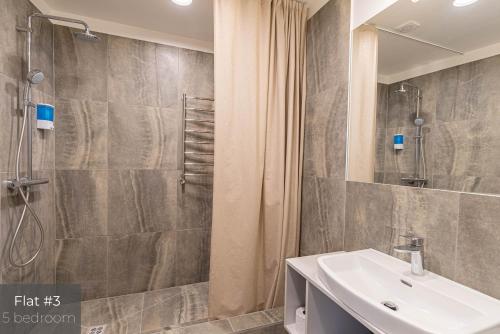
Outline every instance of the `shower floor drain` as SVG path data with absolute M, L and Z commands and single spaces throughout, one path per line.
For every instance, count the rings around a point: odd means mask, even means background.
M 100 326 L 96 326 L 89 328 L 87 334 L 105 334 L 106 325 L 102 325 Z

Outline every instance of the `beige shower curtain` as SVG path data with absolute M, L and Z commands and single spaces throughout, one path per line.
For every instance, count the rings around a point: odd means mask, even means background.
M 215 0 L 215 89 L 216 109 L 214 191 L 209 308 L 210 318 L 220 318 L 280 305 L 283 299 L 284 281 L 284 259 L 298 255 L 304 106 L 305 98 L 305 38 L 307 13 L 303 4 L 292 0 Z
M 376 131 L 378 64 L 378 33 L 376 27 L 366 25 L 356 29 L 353 33 L 352 43 L 351 76 L 351 86 L 349 120 L 348 161 L 348 180 L 361 182 L 374 183 L 376 149 Z

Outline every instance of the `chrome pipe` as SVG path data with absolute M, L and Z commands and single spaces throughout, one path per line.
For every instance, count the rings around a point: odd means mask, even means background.
M 186 96 L 185 95 L 186 99 L 190 99 L 202 101 L 209 101 L 213 102 L 216 101 L 212 98 L 199 97 L 191 96 Z
M 213 120 L 199 119 L 185 119 L 186 122 L 190 122 L 207 123 L 214 123 L 214 121 Z
M 212 109 L 208 109 L 198 108 L 197 108 L 190 107 L 186 108 L 186 110 L 191 111 L 208 112 L 213 112 L 216 110 Z

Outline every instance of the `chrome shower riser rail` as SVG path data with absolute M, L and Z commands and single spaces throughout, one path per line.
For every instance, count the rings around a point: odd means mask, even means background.
M 16 192 L 21 198 L 24 203 L 23 209 L 14 231 L 11 241 L 8 254 L 8 259 L 12 267 L 21 268 L 33 263 L 40 253 L 44 244 L 44 238 L 45 232 L 41 221 L 37 214 L 30 204 L 31 187 L 49 183 L 49 179 L 33 179 L 33 167 L 32 150 L 33 142 L 32 115 L 35 105 L 32 101 L 32 85 L 41 83 L 44 78 L 43 72 L 39 70 L 32 70 L 31 54 L 32 38 L 33 31 L 32 22 L 34 18 L 45 19 L 68 22 L 83 25 L 85 33 L 77 33 L 85 36 L 81 38 L 98 40 L 98 37 L 90 33 L 89 26 L 85 22 L 81 20 L 37 13 L 33 13 L 27 17 L 27 27 L 16 27 L 17 31 L 26 33 L 26 48 L 25 52 L 26 70 L 27 75 L 25 80 L 23 96 L 23 106 L 22 125 L 16 154 L 15 173 L 15 179 L 4 181 L 9 189 Z M 29 259 L 23 262 L 17 262 L 14 258 L 14 253 L 16 246 L 16 242 L 23 230 L 23 225 L 27 223 L 28 213 L 30 214 L 40 233 L 40 240 L 36 249 Z M 23 142 L 26 138 L 26 177 L 21 177 L 21 154 L 23 150 Z

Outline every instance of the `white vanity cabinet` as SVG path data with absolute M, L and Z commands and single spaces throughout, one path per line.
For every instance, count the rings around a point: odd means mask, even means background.
M 369 334 L 373 333 L 380 334 L 384 333 L 374 328 L 350 310 L 332 295 L 328 291 L 318 277 L 318 272 L 317 259 L 320 255 L 311 256 L 289 259 L 287 261 L 285 292 L 284 323 L 286 331 L 290 334 Z M 305 333 L 299 331 L 295 323 L 296 311 L 298 307 L 305 307 L 306 311 L 306 316 Z

